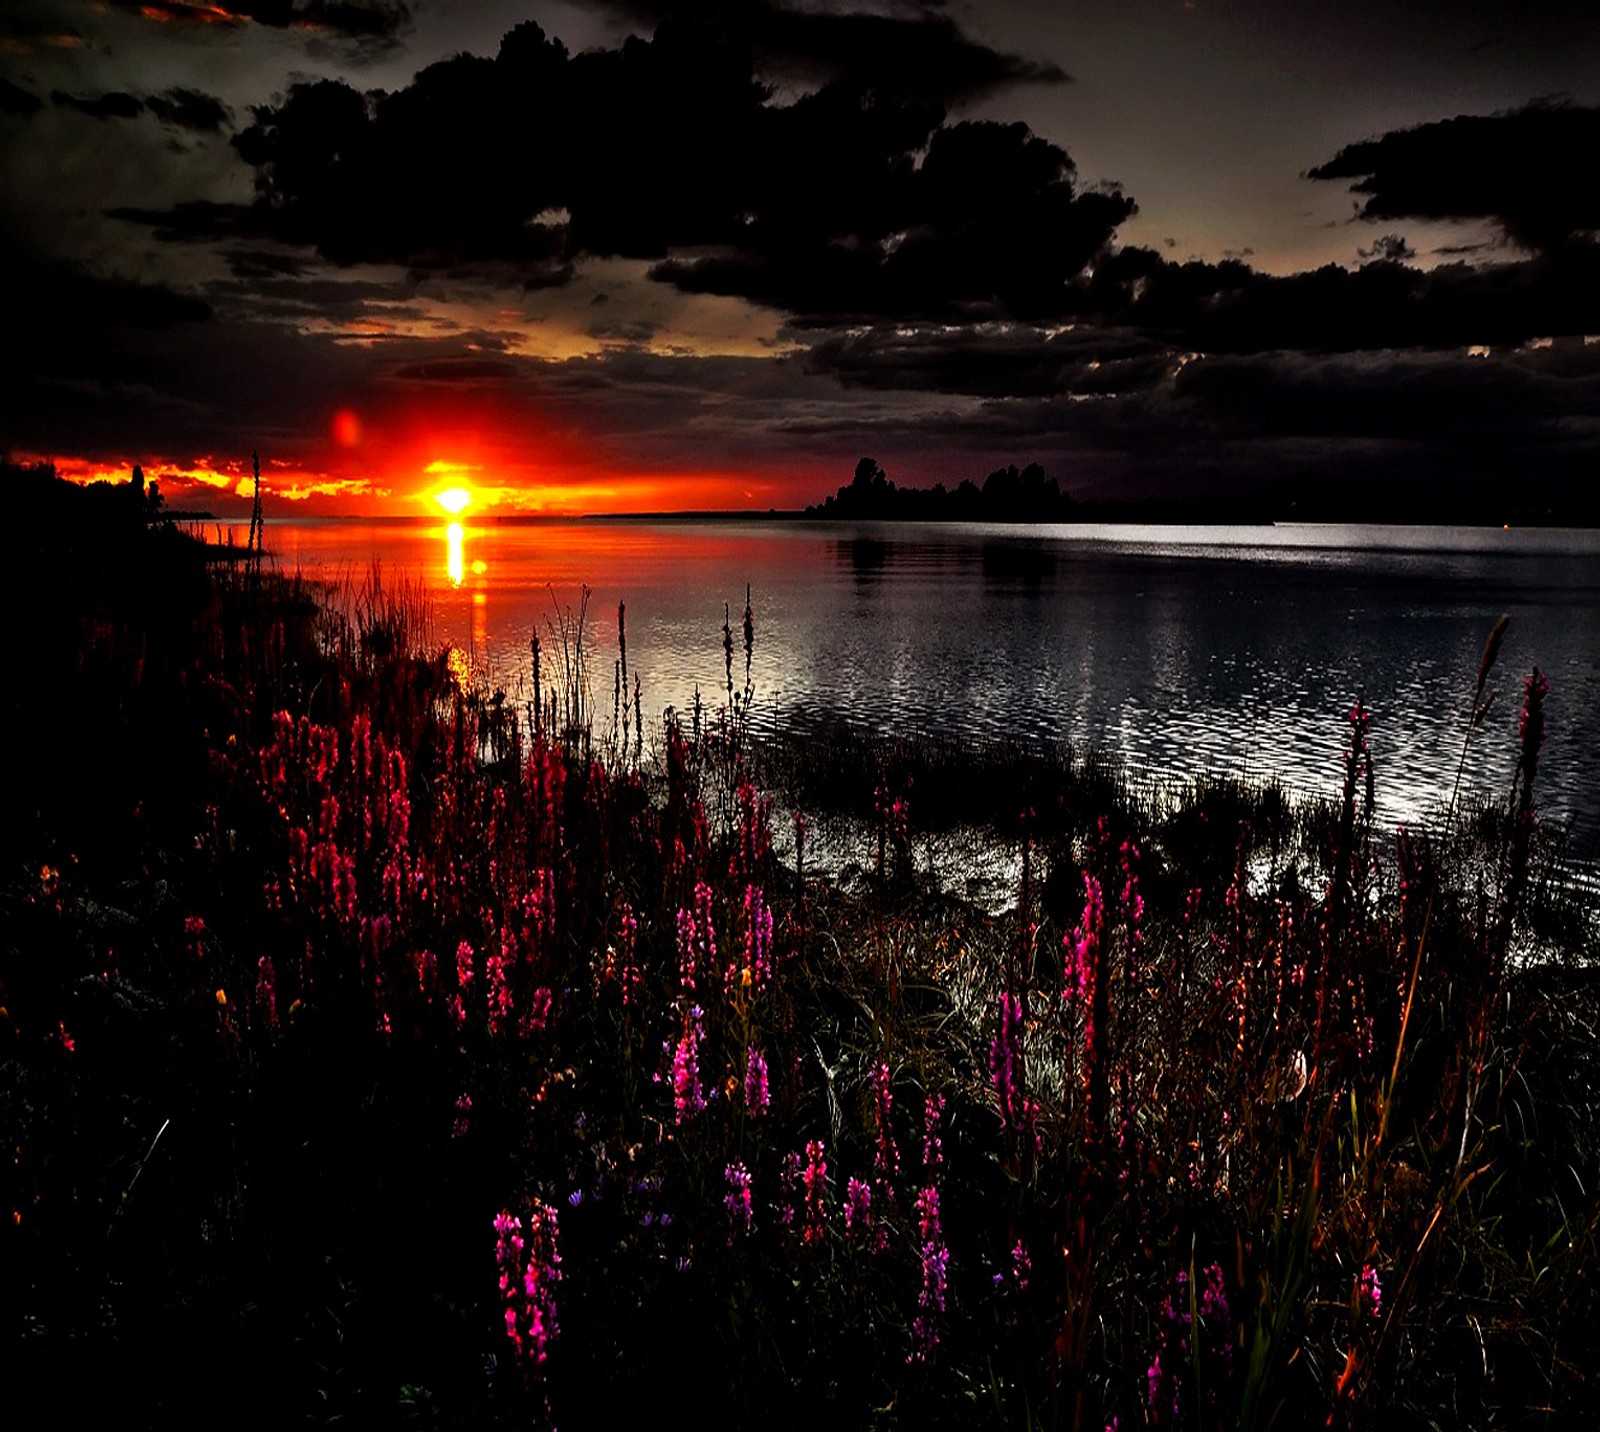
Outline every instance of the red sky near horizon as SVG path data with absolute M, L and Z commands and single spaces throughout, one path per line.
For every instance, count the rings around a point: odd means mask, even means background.
M 466 491 L 471 516 L 536 515 L 561 516 L 659 511 L 798 508 L 820 500 L 847 479 L 833 469 L 776 474 L 709 470 L 638 471 L 610 467 L 558 435 L 549 436 L 535 457 L 520 434 L 473 425 L 452 425 L 442 413 L 425 422 L 366 421 L 351 407 L 335 411 L 324 441 L 295 460 L 261 455 L 263 500 L 283 516 L 438 516 L 441 492 Z M 24 462 L 52 462 L 60 477 L 82 484 L 127 481 L 136 463 L 148 482 L 157 483 L 168 507 L 205 511 L 222 520 L 246 520 L 252 504 L 254 480 L 251 455 L 130 453 L 101 458 L 35 452 L 21 457 Z

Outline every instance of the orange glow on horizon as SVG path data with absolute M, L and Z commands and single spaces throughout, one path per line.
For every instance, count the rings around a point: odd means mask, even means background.
M 326 465 L 310 454 L 291 461 L 262 454 L 262 494 L 270 512 L 275 503 L 280 513 L 347 517 L 443 515 L 488 520 L 501 517 L 571 518 L 597 514 L 794 509 L 819 500 L 844 478 L 792 473 L 773 475 L 720 471 L 665 471 L 586 464 L 572 469 L 555 459 L 530 462 L 523 452 L 506 461 L 496 449 L 473 454 L 474 461 L 435 460 L 421 463 L 422 483 L 404 475 L 418 473 L 418 461 L 369 449 L 373 433 L 364 433 L 360 466 L 353 472 L 343 464 L 346 451 L 329 442 Z M 158 483 L 169 507 L 201 509 L 227 519 L 248 513 L 253 491 L 250 460 L 201 455 L 178 458 L 105 455 L 86 457 L 18 452 L 11 455 L 17 463 L 53 462 L 59 477 L 83 485 L 99 482 L 127 484 L 135 461 L 141 463 L 147 483 Z

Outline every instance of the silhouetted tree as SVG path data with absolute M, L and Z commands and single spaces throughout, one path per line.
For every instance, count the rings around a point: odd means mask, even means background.
M 864 457 L 857 463 L 852 481 L 811 512 L 837 518 L 889 518 L 926 521 L 979 520 L 1022 522 L 1050 522 L 1068 519 L 1071 502 L 1037 462 L 1020 470 L 1013 464 L 992 471 L 981 487 L 965 479 L 953 493 L 940 483 L 930 488 L 897 488 L 872 457 Z

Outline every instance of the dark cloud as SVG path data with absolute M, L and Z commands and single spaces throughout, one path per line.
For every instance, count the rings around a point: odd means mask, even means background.
M 1403 236 L 1395 234 L 1385 234 L 1368 246 L 1358 246 L 1357 251 L 1358 257 L 1365 261 L 1393 262 L 1398 263 L 1414 260 L 1417 256 L 1416 252 Z
M 904 4 L 887 13 L 845 12 L 805 8 L 762 0 L 741 0 L 737 3 L 636 3 L 620 0 L 609 8 L 651 24 L 667 21 L 713 25 L 751 51 L 762 74 L 772 78 L 797 79 L 816 86 L 842 80 L 851 87 L 884 90 L 899 96 L 950 104 L 987 95 L 1020 84 L 1060 84 L 1071 78 L 1055 64 L 1000 53 L 967 37 L 939 4 Z
M 230 113 L 226 105 L 218 98 L 197 90 L 175 87 L 159 95 L 148 96 L 146 102 L 151 112 L 164 123 L 200 132 L 219 132 L 229 120 Z
M 895 324 L 822 336 L 811 345 L 805 359 L 809 371 L 832 374 L 844 387 L 881 391 L 922 391 L 1000 399 L 1145 390 L 1169 376 L 1175 361 L 1169 349 L 1132 331 L 1081 327 L 1056 331 L 1018 323 L 962 326 Z
M 1343 520 L 1435 520 L 1455 502 L 1491 509 L 1592 501 L 1594 467 L 1600 460 L 1600 346 L 1574 343 L 1477 357 L 1431 353 L 1261 354 L 1194 358 L 1155 384 L 1094 396 L 1082 393 L 997 398 L 883 421 L 847 408 L 823 420 L 799 419 L 817 437 L 820 423 L 840 442 L 852 436 L 869 451 L 1008 453 L 1040 460 L 1065 489 L 1081 494 L 1118 495 L 1250 489 L 1288 479 L 1310 479 L 1321 489 L 1336 481 L 1362 496 L 1337 514 Z
M 1412 444 L 1457 453 L 1462 446 L 1528 450 L 1560 445 L 1586 431 L 1590 449 L 1600 437 L 1600 354 L 1577 347 L 1529 350 L 1488 358 L 1457 355 L 1345 355 L 1328 359 L 1283 354 L 1217 358 L 1185 365 L 1174 386 L 1174 396 L 1216 431 L 1238 438 L 1270 436 Z
M 42 106 L 41 98 L 0 76 L 0 114 L 21 115 L 29 115 L 37 112 Z
M 8 342 L 0 347 L 0 382 L 9 397 L 0 408 L 0 448 L 54 447 L 83 420 L 94 430 L 94 406 L 116 392 L 119 401 L 135 409 L 150 396 L 154 371 L 144 355 L 180 332 L 189 338 L 210 328 L 211 305 L 193 296 L 123 278 L 96 277 L 73 265 L 37 260 L 8 246 L 0 247 L 0 303 L 7 315 Z M 179 387 L 188 381 L 181 358 L 172 365 L 172 381 Z
M 233 239 L 270 239 L 273 235 L 272 226 L 266 217 L 248 206 L 204 200 L 188 200 L 164 209 L 117 206 L 105 210 L 107 218 L 151 227 L 159 239 L 172 242 L 195 240 L 206 241 Z
M 0 282 L 4 287 L 4 307 L 13 332 L 31 335 L 29 342 L 39 342 L 45 334 L 69 334 L 77 328 L 155 329 L 208 320 L 213 310 L 204 300 L 160 286 L 91 274 L 74 265 L 36 260 L 6 245 L 0 247 Z
M 1064 287 L 1135 208 L 1120 192 L 1077 189 L 1070 157 L 1020 124 L 947 123 L 945 100 L 1036 75 L 1027 65 L 965 39 L 945 17 L 829 16 L 769 8 L 736 25 L 669 15 L 650 38 L 573 56 L 531 23 L 509 32 L 494 59 L 462 55 L 427 67 L 400 91 L 369 97 L 336 80 L 299 84 L 235 138 L 240 155 L 257 170 L 258 202 L 249 210 L 197 205 L 144 216 L 171 236 L 216 237 L 222 229 L 311 245 L 336 262 L 387 261 L 427 270 L 494 261 L 519 266 L 533 283 L 561 282 L 582 255 L 662 259 L 655 276 L 688 291 L 734 295 L 829 322 L 850 315 L 1048 315 L 1062 310 Z M 778 102 L 756 71 L 757 37 L 797 55 L 840 59 L 838 76 L 789 102 Z
M 1600 109 L 1547 102 L 1488 116 L 1463 115 L 1390 133 L 1343 148 L 1328 162 L 1310 170 L 1308 177 L 1320 180 L 1355 179 L 1351 192 L 1366 196 L 1358 211 L 1363 219 L 1491 220 L 1516 244 L 1535 252 L 1554 249 L 1574 236 L 1600 231 L 1600 171 L 1593 159 L 1600 150 Z
M 663 262 L 654 276 L 690 291 L 740 296 L 808 318 L 832 321 L 890 316 L 984 319 L 1053 317 L 1068 310 L 1070 285 L 1136 207 L 1120 190 L 1076 190 L 1073 163 L 1065 152 L 1017 124 L 963 123 L 934 127 L 920 143 L 903 136 L 874 148 L 858 143 L 854 131 L 874 123 L 873 107 L 857 108 L 856 97 L 829 90 L 813 99 L 835 110 L 822 122 L 797 113 L 790 138 L 794 168 L 774 170 L 776 194 L 732 244 L 709 256 Z M 804 155 L 821 152 L 825 163 L 808 162 Z
M 394 375 L 396 379 L 405 382 L 444 383 L 467 383 L 508 380 L 517 376 L 518 369 L 515 364 L 504 360 L 477 358 L 456 358 L 407 365 L 397 368 Z
M 68 18 L 70 11 L 58 0 L 8 0 L 0 15 L 0 39 L 9 53 L 30 52 L 45 49 L 67 50 L 81 48 L 84 42 L 81 34 Z
M 297 277 L 305 273 L 312 262 L 304 254 L 287 251 L 272 252 L 263 250 L 237 248 L 228 254 L 229 269 L 235 278 L 244 280 L 273 279 L 284 277 Z
M 1576 241 L 1560 251 L 1534 260 L 1481 265 L 1450 264 L 1427 270 L 1379 259 L 1352 271 L 1333 265 L 1289 276 L 1265 275 L 1240 262 L 1172 264 L 1148 249 L 1126 248 L 1097 265 L 1091 280 L 1075 294 L 1083 318 L 1133 327 L 1178 349 L 1214 353 L 1243 353 L 1290 349 L 1329 352 L 1387 348 L 1438 348 L 1516 344 L 1535 338 L 1600 332 L 1600 246 Z
M 122 118 L 127 119 L 135 118 L 144 112 L 145 102 L 133 94 L 122 92 L 110 92 L 91 97 L 79 97 L 57 90 L 52 92 L 51 99 L 54 106 L 71 108 L 96 119 Z
M 70 108 L 96 119 L 135 119 L 148 109 L 161 123 L 201 132 L 219 132 L 229 119 L 230 112 L 220 99 L 198 90 L 175 86 L 161 94 L 142 97 L 124 92 L 111 92 L 89 97 L 77 96 L 58 90 L 52 92 L 51 99 L 56 106 Z M 29 100 L 23 91 L 15 90 Z
M 1129 394 L 1162 387 L 1195 356 L 1260 355 L 1270 364 L 1285 355 L 1444 350 L 1457 357 L 1470 347 L 1516 348 L 1531 341 L 1600 333 L 1600 246 L 1577 243 L 1545 259 L 1477 266 L 1450 264 L 1428 271 L 1380 257 L 1352 271 L 1334 265 L 1298 275 L 1270 276 L 1239 262 L 1173 264 L 1150 250 L 1128 247 L 1096 263 L 1092 276 L 1070 287 L 1075 323 L 881 323 L 819 332 L 794 325 L 790 336 L 810 339 L 806 362 L 810 371 L 833 374 L 844 386 L 880 391 L 922 391 L 996 398 Z
M 313 321 L 331 325 L 418 318 L 418 310 L 404 301 L 415 295 L 412 286 L 377 281 L 348 279 L 335 275 L 261 277 L 212 283 L 208 291 L 214 306 L 228 317 L 273 320 L 296 323 Z

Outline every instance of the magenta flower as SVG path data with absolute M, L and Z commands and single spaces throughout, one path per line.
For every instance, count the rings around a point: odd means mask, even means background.
M 773 915 L 759 886 L 747 885 L 744 896 L 745 934 L 744 964 L 741 971 L 736 974 L 730 965 L 730 988 L 735 982 L 747 984 L 757 992 L 764 987 L 771 975 L 771 946 L 773 931 Z
M 999 1028 L 997 1036 L 991 1043 L 990 1058 L 991 1077 L 998 1096 L 1002 1119 L 1008 1136 L 1024 1124 L 1029 1107 L 1024 1092 L 1024 1011 L 1021 997 L 1002 992 L 1000 997 Z
M 696 979 L 696 928 L 692 911 L 681 907 L 676 914 L 676 930 L 679 959 L 680 988 L 687 994 L 695 991 Z
M 1377 1270 L 1369 1263 L 1363 1265 L 1359 1276 L 1357 1288 L 1357 1306 L 1360 1311 L 1364 1312 L 1374 1320 L 1379 1318 L 1381 1312 L 1382 1292 L 1381 1282 Z
M 931 1095 L 926 1099 L 924 1117 L 924 1148 L 923 1159 L 924 1167 L 931 1174 L 942 1166 L 943 1158 L 940 1125 L 945 1102 L 943 1095 Z
M 437 957 L 430 949 L 413 951 L 412 961 L 418 983 L 418 988 L 428 1004 L 432 1004 L 433 990 L 437 980 Z
M 912 1360 L 925 1363 L 931 1358 L 940 1338 L 939 1323 L 946 1306 L 949 1252 L 942 1238 L 939 1207 L 939 1190 L 931 1181 L 917 1196 L 917 1206 L 922 1284 L 918 1300 L 919 1311 L 912 1324 L 914 1343 Z
M 511 951 L 503 940 L 500 953 L 490 953 L 486 959 L 488 1021 L 490 1032 L 497 1035 L 501 1033 L 514 1012 L 514 1007 L 510 979 Z
M 1140 854 L 1138 847 L 1130 842 L 1123 842 L 1120 848 L 1121 864 L 1124 880 L 1121 896 L 1121 906 L 1127 932 L 1126 941 L 1126 967 L 1130 983 L 1138 977 L 1138 962 L 1141 945 L 1145 903 L 1140 890 L 1137 870 Z
M 713 891 L 705 881 L 699 881 L 694 890 L 696 931 L 701 959 L 708 972 L 714 970 L 717 957 L 717 947 L 712 915 Z
M 685 1018 L 682 1032 L 674 1053 L 672 1078 L 674 1099 L 675 1122 L 682 1125 L 705 1107 L 705 1097 L 699 1082 L 698 1054 L 702 1031 L 703 1010 L 696 1005 L 691 1007 Z
M 1098 881 L 1085 871 L 1085 903 L 1081 922 L 1063 941 L 1067 957 L 1065 971 L 1064 996 L 1080 998 L 1087 1008 L 1092 1005 L 1098 962 L 1097 957 L 1104 920 L 1102 891 Z M 1092 1042 L 1092 1027 L 1085 1036 Z
M 474 982 L 474 949 L 467 941 L 461 941 L 458 945 L 456 956 L 457 987 L 460 994 L 464 996 L 468 994 Z
M 825 1232 L 825 1198 L 827 1175 L 824 1142 L 814 1139 L 806 1144 L 806 1166 L 803 1174 L 805 1218 L 802 1237 L 809 1244 L 822 1238 Z
M 852 1177 L 848 1181 L 844 1206 L 844 1217 L 847 1234 L 853 1238 L 865 1237 L 870 1232 L 872 1224 L 872 1198 L 870 1186 L 858 1178 Z
M 879 1060 L 872 1069 L 873 1107 L 876 1136 L 876 1147 L 874 1157 L 874 1171 L 881 1190 L 888 1191 L 891 1186 L 890 1182 L 899 1172 L 899 1155 L 893 1136 L 891 1117 L 892 1107 L 891 1073 L 887 1061 Z
M 753 1219 L 753 1204 L 751 1188 L 751 1176 L 743 1162 L 728 1163 L 725 1170 L 726 1193 L 723 1200 L 731 1224 L 730 1243 L 734 1236 L 750 1231 Z
M 544 1030 L 548 1026 L 552 1005 L 552 992 L 548 987 L 539 986 L 533 992 L 521 1016 L 519 1028 L 522 1037 L 527 1038 Z
M 769 1107 L 770 1100 L 767 1064 L 761 1051 L 752 1045 L 747 1054 L 744 1092 L 746 1107 L 751 1114 L 760 1114 Z
M 636 962 L 636 951 L 638 923 L 630 904 L 624 902 L 619 920 L 619 943 L 621 947 L 621 968 L 620 975 L 622 1004 L 627 1007 L 635 1001 L 642 976 Z
M 1031 1259 L 1023 1242 L 1019 1239 L 1011 1251 L 1013 1276 L 1019 1289 L 1024 1290 L 1028 1288 L 1032 1270 Z

